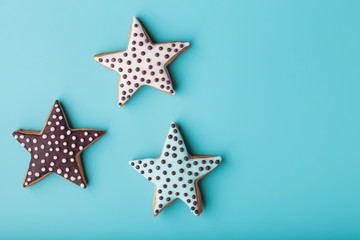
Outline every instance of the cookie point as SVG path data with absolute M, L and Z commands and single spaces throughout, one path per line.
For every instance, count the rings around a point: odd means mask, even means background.
M 139 23 L 139 21 L 134 15 L 132 22 L 133 20 L 133 24 L 136 23 L 140 24 Z
M 190 45 L 190 43 L 188 42 L 186 42 L 184 43 L 185 47 L 189 47 Z
M 170 126 L 170 129 L 175 128 L 177 128 L 177 124 L 174 122 L 172 122 Z
M 130 160 L 129 163 L 130 166 L 134 168 L 135 168 L 136 162 L 135 164 L 136 160 Z

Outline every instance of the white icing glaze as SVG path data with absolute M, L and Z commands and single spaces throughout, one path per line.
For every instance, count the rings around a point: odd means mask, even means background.
M 118 72 L 120 76 L 118 86 L 118 97 L 119 107 L 123 106 L 140 87 L 144 85 L 147 85 L 170 94 L 175 94 L 172 83 L 167 71 L 166 66 L 169 63 L 178 55 L 191 45 L 187 42 L 166 42 L 154 44 L 148 36 L 138 19 L 134 17 L 132 22 L 127 49 L 123 51 L 101 54 L 94 56 L 95 61 L 112 70 Z
M 156 185 L 156 190 L 154 200 L 154 204 L 153 213 L 155 216 L 161 212 L 166 206 L 176 199 L 180 199 L 188 205 L 192 212 L 196 215 L 200 215 L 202 209 L 201 204 L 201 199 L 196 187 L 195 181 L 208 173 L 217 167 L 222 160 L 222 158 L 218 156 L 190 156 L 187 151 L 184 141 L 175 123 L 172 123 L 166 138 L 164 146 L 160 157 L 156 158 L 152 158 L 130 161 L 131 166 L 151 182 Z

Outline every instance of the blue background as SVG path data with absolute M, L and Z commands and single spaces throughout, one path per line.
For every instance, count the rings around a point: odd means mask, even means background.
M 1 107 L 0 130 L 1 168 L 0 181 L 0 239 L 145 239 L 241 238 L 246 239 L 360 239 L 360 66 L 359 1 L 123 1 L 0 1 L 0 101 Z M 19 128 L 41 130 L 55 98 L 60 100 L 73 128 L 94 128 L 108 130 L 107 134 L 81 155 L 88 180 L 88 188 L 84 190 L 54 174 L 25 190 L 20 186 L 31 157 L 10 134 Z M 178 122 L 192 154 L 223 155 L 223 163 L 200 182 L 205 209 L 200 217 L 195 217 L 182 201 L 176 201 L 156 218 L 152 217 L 152 200 L 154 187 L 128 165 L 128 160 L 158 156 L 171 121 Z M 120 110 L 117 104 L 117 74 L 96 63 L 93 59 L 94 54 L 126 49 L 132 16 L 138 16 L 154 41 L 190 41 L 191 47 L 179 56 L 169 67 L 177 95 L 172 96 L 145 86 Z

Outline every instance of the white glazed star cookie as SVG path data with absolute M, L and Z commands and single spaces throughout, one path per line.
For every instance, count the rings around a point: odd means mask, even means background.
M 118 98 L 119 106 L 122 107 L 132 96 L 139 88 L 145 85 L 158 89 L 169 94 L 175 94 L 169 74 L 166 67 L 172 60 L 191 45 L 187 42 L 171 42 L 153 43 L 138 19 L 134 16 L 129 35 L 128 45 L 126 50 L 108 53 L 99 54 L 94 56 L 95 61 L 110 69 L 119 73 L 118 90 Z
M 222 160 L 222 158 L 218 156 L 193 156 L 188 153 L 183 139 L 176 124 L 172 123 L 169 131 L 167 135 L 161 155 L 157 158 L 150 158 L 138 160 L 134 160 L 129 162 L 132 167 L 156 186 L 153 203 L 153 215 L 157 216 L 161 211 L 175 200 L 180 199 L 187 204 L 193 213 L 198 216 L 202 213 L 202 206 L 201 195 L 197 184 L 199 180 L 218 166 Z

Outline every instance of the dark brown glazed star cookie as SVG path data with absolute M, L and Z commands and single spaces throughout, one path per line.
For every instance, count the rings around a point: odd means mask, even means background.
M 23 182 L 23 187 L 27 187 L 39 181 L 43 178 L 52 173 L 56 173 L 67 180 L 83 188 L 87 186 L 80 158 L 80 153 L 104 135 L 105 131 L 101 130 L 85 129 L 71 129 L 68 124 L 65 114 L 59 102 L 56 100 L 47 119 L 42 131 L 37 131 L 25 130 L 19 129 L 12 134 L 19 142 L 31 155 L 30 163 Z

